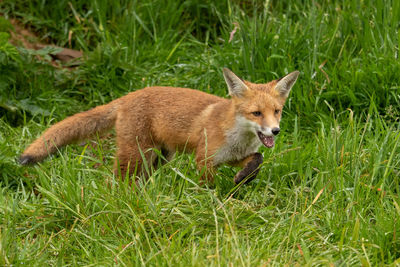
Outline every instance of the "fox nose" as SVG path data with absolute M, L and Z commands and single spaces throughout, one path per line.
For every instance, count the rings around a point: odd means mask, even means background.
M 280 128 L 276 127 L 271 130 L 274 135 L 275 135 L 279 134 L 280 130 Z

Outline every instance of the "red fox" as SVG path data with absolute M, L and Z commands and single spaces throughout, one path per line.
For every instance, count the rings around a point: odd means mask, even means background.
M 282 109 L 290 91 L 300 72 L 295 71 L 277 80 L 264 84 L 255 84 L 241 79 L 225 67 L 223 73 L 231 98 L 226 99 L 192 89 L 171 87 L 150 87 L 130 93 L 109 103 L 72 116 L 55 124 L 47 130 L 23 152 L 19 160 L 22 165 L 37 163 L 61 147 L 111 129 L 116 126 L 117 152 L 114 168 L 115 173 L 132 175 L 135 170 L 137 174 L 142 173 L 144 158 L 148 164 L 154 163 L 157 158 L 153 148 L 163 151 L 167 159 L 172 157 L 176 151 L 194 152 L 198 170 L 204 170 L 203 179 L 213 182 L 214 169 L 221 164 L 226 163 L 244 168 L 234 176 L 235 183 L 248 182 L 256 177 L 263 158 L 257 149 L 262 145 L 270 148 L 274 146 L 274 136 L 280 132 L 279 124 L 281 119 Z

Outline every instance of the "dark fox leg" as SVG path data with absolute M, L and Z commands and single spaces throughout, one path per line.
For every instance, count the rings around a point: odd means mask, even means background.
M 160 151 L 159 149 L 160 154 L 155 153 L 156 156 L 153 162 L 153 168 L 156 169 L 160 166 L 165 164 L 170 161 L 173 157 L 175 153 L 163 147 L 161 147 Z
M 241 183 L 245 179 L 244 184 L 245 184 L 255 179 L 259 171 L 259 167 L 263 161 L 263 157 L 261 153 L 254 153 L 246 158 L 239 164 L 244 167 L 243 168 L 243 169 L 236 174 L 234 178 L 234 182 L 237 184 Z

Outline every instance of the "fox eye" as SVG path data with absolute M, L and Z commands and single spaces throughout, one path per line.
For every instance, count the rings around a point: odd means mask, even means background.
M 281 111 L 278 109 L 276 109 L 274 113 L 276 114 L 274 115 L 278 115 Z
M 256 112 L 252 112 L 253 115 L 257 117 L 261 116 L 263 114 L 259 111 L 254 111 Z

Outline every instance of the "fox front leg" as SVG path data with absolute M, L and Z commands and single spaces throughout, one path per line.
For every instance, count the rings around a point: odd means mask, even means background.
M 257 175 L 259 171 L 261 163 L 263 162 L 263 157 L 261 153 L 254 153 L 246 158 L 242 161 L 241 161 L 239 165 L 240 165 L 244 168 L 241 170 L 235 175 L 234 180 L 235 183 L 238 184 L 245 180 L 244 183 L 245 184 L 253 180 Z

